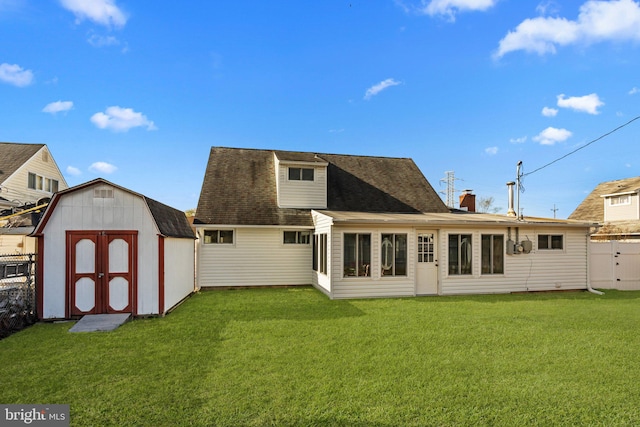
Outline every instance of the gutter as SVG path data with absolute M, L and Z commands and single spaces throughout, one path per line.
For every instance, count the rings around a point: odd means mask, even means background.
M 587 289 L 588 291 L 597 295 L 604 295 L 604 292 L 602 292 L 593 288 L 592 287 L 590 281 L 590 265 L 591 253 L 590 246 L 591 244 L 590 239 L 590 234 L 586 232 L 586 238 L 587 252 L 586 256 L 587 278 Z

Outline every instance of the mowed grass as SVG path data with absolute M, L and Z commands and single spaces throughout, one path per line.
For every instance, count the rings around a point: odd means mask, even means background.
M 167 317 L 131 321 L 113 332 L 69 334 L 72 323 L 38 324 L 0 341 L 1 386 L 0 403 L 58 403 L 71 404 L 71 424 L 79 426 L 271 426 L 409 426 L 640 425 L 640 292 L 609 292 L 600 297 L 586 292 L 332 301 L 312 288 L 208 291 L 194 295 Z

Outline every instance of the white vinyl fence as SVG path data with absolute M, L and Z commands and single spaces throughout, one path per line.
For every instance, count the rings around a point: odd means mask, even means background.
M 595 288 L 626 290 L 640 290 L 640 243 L 615 241 L 597 242 L 590 242 L 590 274 L 591 286 Z

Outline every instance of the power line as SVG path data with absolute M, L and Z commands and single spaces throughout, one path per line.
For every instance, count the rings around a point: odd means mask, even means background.
M 640 116 L 637 116 L 624 124 L 604 134 L 582 146 L 554 160 L 530 172 L 521 175 L 522 177 L 530 175 L 543 169 L 571 155 L 606 137 L 623 128 L 627 126 L 636 120 L 640 119 Z

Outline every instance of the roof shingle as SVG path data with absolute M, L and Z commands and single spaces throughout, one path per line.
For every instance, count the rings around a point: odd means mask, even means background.
M 266 225 L 313 226 L 309 209 L 278 208 L 274 154 L 281 160 L 323 163 L 327 163 L 327 209 L 338 211 L 413 213 L 424 212 L 448 212 L 447 208 L 411 159 L 327 154 L 251 149 L 212 147 L 196 212 L 195 224 Z

